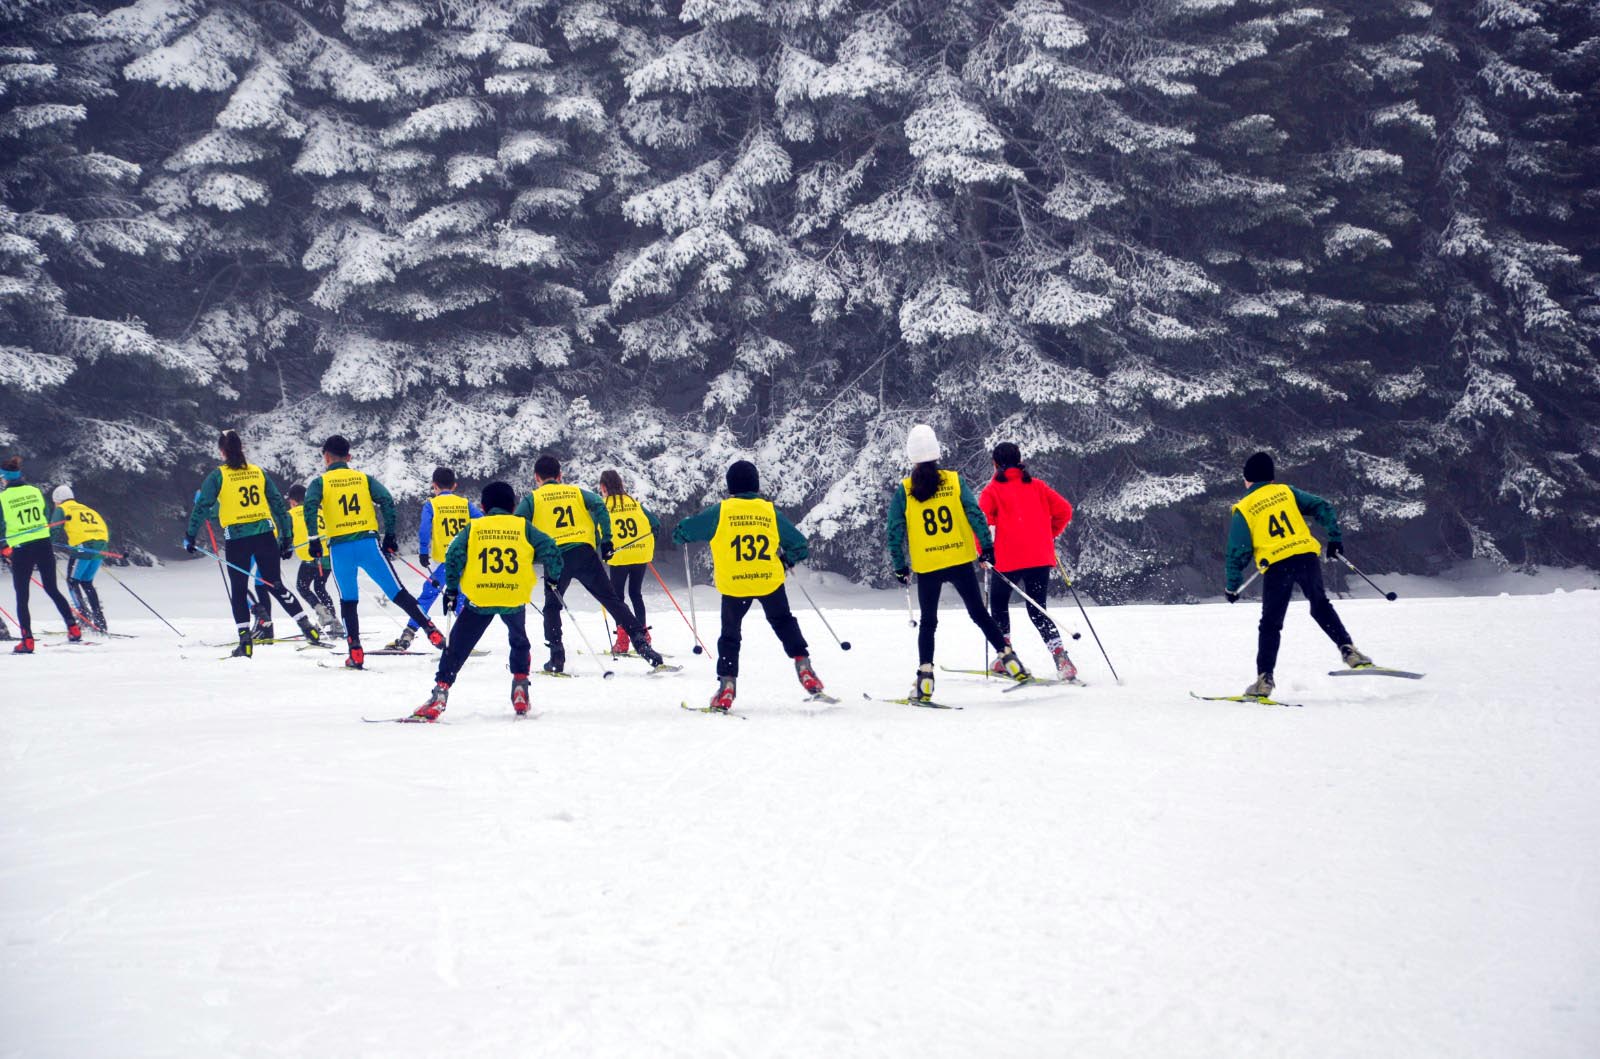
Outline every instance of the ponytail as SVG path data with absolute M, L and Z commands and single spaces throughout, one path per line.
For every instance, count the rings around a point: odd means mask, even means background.
M 242 441 L 236 431 L 230 429 L 222 432 L 219 438 L 219 447 L 223 454 L 226 466 L 235 470 L 244 468 L 246 464 L 243 448 Z
M 910 491 L 912 497 L 919 502 L 926 502 L 936 494 L 941 484 L 941 472 L 937 461 L 926 461 L 915 464 L 910 475 L 911 486 Z
M 614 469 L 607 469 L 600 475 L 600 484 L 607 492 L 607 507 L 614 509 L 617 505 L 612 502 L 619 501 L 628 495 L 625 489 L 619 472 Z

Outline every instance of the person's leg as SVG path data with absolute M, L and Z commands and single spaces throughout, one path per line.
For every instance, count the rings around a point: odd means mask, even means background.
M 564 663 L 564 645 L 562 639 L 562 602 L 558 595 L 564 598 L 564 594 L 570 585 L 571 579 L 564 567 L 562 577 L 555 584 L 546 579 L 544 583 L 543 627 L 545 643 L 550 652 L 550 661 L 557 667 Z
M 419 610 L 425 615 L 429 613 L 434 602 L 441 594 L 442 576 L 430 573 L 428 579 L 423 582 L 416 599 Z M 415 629 L 419 627 L 414 619 L 408 623 L 408 628 Z
M 607 567 L 607 574 L 614 595 L 621 597 L 625 589 L 627 578 L 627 567 Z M 614 640 L 608 647 L 615 654 L 623 654 L 629 651 L 631 638 L 626 628 L 618 625 L 615 631 Z
M 365 538 L 351 544 L 359 549 L 356 553 L 359 566 L 390 599 L 422 630 L 436 631 L 433 624 L 421 610 L 415 597 L 401 585 L 392 568 L 382 551 L 377 540 L 373 538 Z
M 526 631 L 526 608 L 500 616 L 507 629 L 509 646 L 509 668 L 514 675 L 528 673 L 531 663 L 531 644 Z
M 12 578 L 21 637 L 26 638 L 33 636 L 31 625 L 30 600 L 30 582 L 31 564 L 20 546 L 13 549 L 11 565 Z
M 718 653 L 716 672 L 719 677 L 737 677 L 742 636 L 741 629 L 743 619 L 753 603 L 753 599 L 748 597 L 736 597 L 723 595 L 721 605 L 721 629 L 717 644 Z
M 792 659 L 808 654 L 808 646 L 797 620 L 793 614 L 784 585 L 780 585 L 775 590 L 759 598 L 767 621 L 780 640 L 786 655 Z
M 642 627 L 628 606 L 613 589 L 605 568 L 592 548 L 581 547 L 572 549 L 564 558 L 575 558 L 573 576 L 614 618 L 618 626 L 624 628 L 634 640 L 643 641 Z
M 627 567 L 627 581 L 628 597 L 631 609 L 641 626 L 648 628 L 644 599 L 642 591 L 646 566 L 641 564 Z
M 997 570 L 991 569 L 989 573 L 989 611 L 993 620 L 1005 636 L 1009 636 L 1010 630 L 1009 611 L 1011 588 L 1001 577 Z M 1014 579 L 1017 576 L 1013 573 L 1006 575 Z
M 449 641 L 442 655 L 435 676 L 436 683 L 448 685 L 453 684 L 460 670 L 485 631 L 493 621 L 494 616 L 469 607 L 453 625 Z
M 1004 635 L 983 604 L 982 593 L 977 575 L 970 563 L 949 568 L 949 581 L 965 604 L 969 616 L 982 632 L 997 652 L 1004 652 L 1008 646 Z
M 1054 567 L 1036 567 L 1019 571 L 1019 575 L 1010 575 L 1024 590 L 1031 599 L 1041 604 L 1047 603 L 1050 576 L 1054 571 Z M 1046 646 L 1053 651 L 1062 646 L 1059 630 L 1046 611 L 1027 602 L 1028 614 Z
M 309 606 L 316 610 L 320 602 L 314 587 L 317 583 L 317 576 L 318 564 L 314 562 L 306 562 L 302 561 L 297 569 L 296 582 L 296 590 L 300 597 Z
M 1294 558 L 1307 560 L 1295 571 L 1297 582 L 1310 604 L 1310 611 L 1313 618 L 1335 645 L 1341 648 L 1352 643 L 1351 638 L 1328 597 L 1324 583 L 1319 555 L 1305 555 Z
M 340 542 L 331 544 L 328 550 L 332 571 L 340 596 L 340 616 L 345 629 L 347 644 L 352 650 L 361 648 L 360 634 L 358 573 L 359 569 L 357 552 L 354 547 L 360 542 Z
M 297 621 L 301 620 L 303 609 L 283 581 L 278 540 L 271 534 L 263 534 L 256 538 L 255 553 L 258 575 L 266 584 L 262 599 L 275 598 L 289 616 Z
M 1273 675 L 1281 641 L 1281 631 L 1295 582 L 1289 568 L 1280 563 L 1270 566 L 1261 578 L 1263 589 L 1256 664 L 1256 674 Z
M 320 561 L 313 561 L 311 565 L 313 570 L 313 580 L 311 588 L 316 600 L 329 609 L 330 615 L 333 608 L 333 601 L 328 591 L 327 586 L 331 570 Z
M 65 625 L 70 627 L 78 624 L 78 619 L 74 614 L 71 606 L 58 586 L 53 545 L 48 539 L 35 540 L 24 546 L 32 552 L 31 560 L 36 567 L 40 583 L 45 593 L 53 602 Z
M 249 596 L 249 561 L 248 538 L 242 539 L 227 539 L 223 547 L 225 560 L 229 564 L 225 568 L 229 585 L 232 614 L 236 625 L 241 632 L 249 632 L 252 614 L 252 602 Z
M 946 571 L 941 570 L 917 575 L 917 592 L 919 609 L 918 638 L 919 664 L 931 665 L 934 659 L 935 637 L 938 621 L 938 607 L 940 594 L 946 579 Z

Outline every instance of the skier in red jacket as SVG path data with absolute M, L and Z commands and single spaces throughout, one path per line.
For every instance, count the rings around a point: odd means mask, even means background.
M 1056 558 L 1054 542 L 1072 520 L 1072 505 L 1043 482 L 1029 475 L 1017 444 L 1003 441 L 991 451 L 996 474 L 980 494 L 979 505 L 995 533 L 995 561 L 990 574 L 989 594 L 991 615 L 1009 640 L 1009 606 L 1012 590 L 1000 573 L 1033 599 L 1043 605 Z M 1051 653 L 1061 680 L 1072 680 L 1077 670 L 1062 642 L 1059 631 L 1045 611 L 1028 604 L 1029 615 Z

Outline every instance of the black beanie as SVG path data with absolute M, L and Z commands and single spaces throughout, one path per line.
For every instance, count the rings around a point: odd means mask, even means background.
M 511 511 L 516 502 L 516 492 L 511 485 L 503 481 L 496 481 L 488 484 L 482 489 L 481 498 L 483 510 L 486 512 L 492 509 Z
M 730 494 L 738 494 L 759 492 L 760 487 L 758 470 L 754 464 L 747 460 L 739 460 L 730 466 L 726 474 L 726 484 Z
M 1247 482 L 1258 483 L 1273 481 L 1275 477 L 1275 466 L 1272 457 L 1264 452 L 1257 452 L 1244 463 L 1243 476 Z

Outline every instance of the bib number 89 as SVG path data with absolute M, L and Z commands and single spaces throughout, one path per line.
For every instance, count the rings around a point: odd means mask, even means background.
M 931 536 L 940 533 L 948 533 L 953 532 L 954 528 L 953 514 L 947 506 L 941 506 L 936 509 L 924 509 L 922 513 L 925 534 Z
M 736 561 L 747 562 L 762 560 L 770 560 L 770 538 L 765 535 L 744 534 L 734 536 L 730 541 Z

